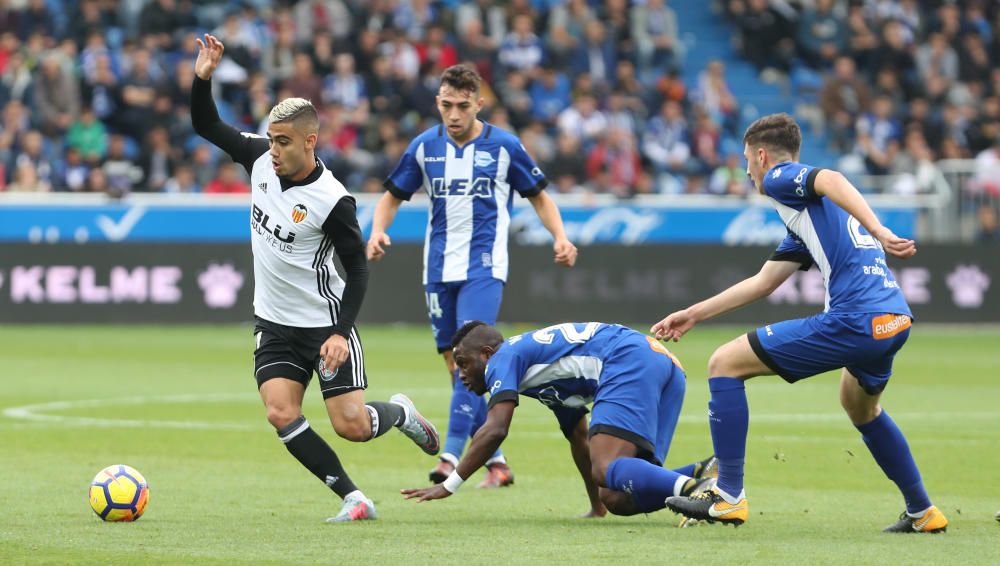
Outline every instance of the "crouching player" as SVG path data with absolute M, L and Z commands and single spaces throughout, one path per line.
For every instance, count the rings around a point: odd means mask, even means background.
M 478 320 L 465 325 L 453 336 L 453 353 L 461 381 L 475 394 L 491 393 L 485 425 L 479 429 L 455 471 L 442 483 L 428 488 L 400 490 L 404 497 L 421 501 L 446 498 L 484 464 L 506 438 L 520 394 L 535 398 L 556 411 L 592 501 L 589 516 L 603 516 L 606 510 L 621 516 L 662 510 L 666 496 L 690 494 L 714 482 L 707 470 L 715 469 L 713 457 L 675 470 L 662 468 L 684 399 L 686 375 L 678 362 L 660 342 L 621 325 L 594 322 L 561 324 L 521 334 L 505 341 L 497 329 Z M 588 432 L 584 406 L 593 402 L 592 413 Z

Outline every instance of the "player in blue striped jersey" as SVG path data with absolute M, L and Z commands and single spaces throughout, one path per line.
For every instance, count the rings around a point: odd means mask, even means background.
M 520 396 L 534 397 L 554 411 L 571 445 L 573 456 L 590 496 L 591 510 L 586 516 L 603 516 L 606 510 L 621 516 L 662 510 L 667 496 L 688 494 L 714 481 L 706 471 L 714 468 L 713 457 L 675 470 L 663 468 L 684 398 L 686 377 L 677 359 L 658 341 L 622 325 L 593 322 L 560 324 L 514 336 L 505 341 L 495 328 L 477 320 L 462 327 L 455 335 L 454 357 L 463 383 L 478 394 L 490 392 L 488 419 L 475 435 L 465 457 L 443 483 L 427 488 L 402 490 L 403 496 L 423 501 L 448 497 L 483 464 L 505 439 Z M 594 403 L 588 431 L 585 406 Z
M 436 101 L 443 123 L 416 136 L 385 183 L 386 190 L 375 209 L 367 250 L 368 260 L 379 261 L 385 254 L 391 238 L 386 234 L 401 204 L 422 188 L 430 198 L 430 218 L 425 240 L 423 281 L 429 317 L 439 353 L 443 354 L 453 385 L 447 438 L 440 462 L 431 473 L 431 481 L 440 482 L 455 468 L 467 441 L 486 417 L 485 401 L 466 390 L 458 380 L 450 346 L 455 330 L 470 319 L 496 323 L 508 270 L 508 235 L 514 192 L 530 201 L 543 224 L 554 238 L 555 262 L 570 267 L 576 262 L 577 249 L 566 237 L 558 207 L 543 190 L 548 182 L 516 136 L 476 118 L 485 101 L 480 95 L 481 77 L 469 66 L 457 65 L 444 70 Z M 510 485 L 514 477 L 499 451 L 489 463 L 490 475 L 481 487 Z
M 880 467 L 902 492 L 906 507 L 898 522 L 884 529 L 888 532 L 944 532 L 949 521 L 930 501 L 904 435 L 878 403 L 892 373 L 893 358 L 907 340 L 913 315 L 886 262 L 886 253 L 905 260 L 917 253 L 914 241 L 897 236 L 882 224 L 857 190 L 841 174 L 798 162 L 802 133 L 792 117 L 782 113 L 763 117 L 750 125 L 744 136 L 747 171 L 759 192 L 769 198 L 787 227 L 789 233 L 759 273 L 702 302 L 672 314 L 651 327 L 656 337 L 677 340 L 696 324 L 767 296 L 798 270 L 817 265 L 827 285 L 825 312 L 808 318 L 767 324 L 718 348 L 709 361 L 709 421 L 719 465 L 718 488 L 693 497 L 671 497 L 666 505 L 692 518 L 741 525 L 749 516 L 743 485 L 743 468 L 749 417 L 744 381 L 756 376 L 777 374 L 790 383 L 831 370 L 841 370 L 840 402 Z

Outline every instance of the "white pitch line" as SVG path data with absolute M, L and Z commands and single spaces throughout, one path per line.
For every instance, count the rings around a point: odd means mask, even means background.
M 256 395 L 245 393 L 219 393 L 215 394 L 191 394 L 160 396 L 138 396 L 119 398 L 50 402 L 3 409 L 2 415 L 9 418 L 41 423 L 80 427 L 110 427 L 159 428 L 189 430 L 205 430 L 256 431 L 264 429 L 264 425 L 254 425 L 246 423 L 153 420 L 149 419 L 121 419 L 43 414 L 52 411 L 127 405 L 141 405 L 159 403 L 169 403 L 174 404 L 249 401 L 259 399 Z
M 215 393 L 211 394 L 185 394 L 161 396 L 138 396 L 104 399 L 61 401 L 5 408 L 0 414 L 8 418 L 35 423 L 79 427 L 118 427 L 202 430 L 258 431 L 266 428 L 263 424 L 139 419 L 121 419 L 47 414 L 53 411 L 58 411 L 126 405 L 140 405 L 162 403 L 177 404 L 227 402 L 239 401 L 243 402 L 256 401 L 260 398 L 253 393 Z M 903 412 L 893 414 L 894 419 L 905 421 L 1000 421 L 1000 412 Z M 845 413 L 759 413 L 751 415 L 751 422 L 762 423 L 809 423 L 848 422 Z M 680 417 L 679 422 L 686 424 L 701 424 L 707 420 L 704 416 L 687 415 Z M 549 419 L 529 418 L 520 419 L 524 424 L 545 421 Z M 546 432 L 524 431 L 522 435 L 550 434 Z

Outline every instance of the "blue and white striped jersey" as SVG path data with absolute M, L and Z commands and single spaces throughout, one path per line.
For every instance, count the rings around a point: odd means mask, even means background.
M 422 187 L 430 198 L 430 216 L 425 240 L 423 283 L 455 282 L 481 278 L 494 278 L 506 281 L 508 270 L 508 234 L 512 204 L 512 189 L 524 197 L 536 196 L 547 184 L 544 175 L 515 135 L 483 122 L 483 132 L 460 148 L 449 136 L 442 125 L 427 130 L 414 139 L 385 183 L 387 190 L 399 199 L 407 200 Z
M 813 185 L 820 169 L 800 163 L 784 162 L 776 165 L 765 174 L 763 181 L 764 192 L 772 201 L 789 232 L 771 259 L 799 261 L 806 269 L 814 262 L 823 275 L 826 288 L 825 312 L 868 313 L 881 312 L 911 315 L 911 311 L 893 275 L 887 266 L 885 253 L 879 241 L 867 232 L 860 222 L 827 198 L 816 194 Z
M 591 322 L 559 324 L 512 337 L 504 342 L 488 362 L 485 375 L 486 384 L 491 396 L 490 405 L 503 400 L 517 400 L 518 394 L 535 398 L 548 406 L 583 407 L 593 402 L 599 385 L 604 364 L 621 340 L 632 335 L 643 336 L 636 331 L 620 325 Z

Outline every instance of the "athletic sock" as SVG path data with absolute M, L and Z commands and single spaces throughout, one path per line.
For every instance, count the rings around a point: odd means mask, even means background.
M 678 468 L 674 468 L 673 471 L 677 473 L 685 476 L 694 477 L 698 463 L 694 463 Z
M 904 435 L 884 409 L 880 415 L 870 422 L 856 427 L 862 435 L 864 441 L 875 460 L 889 479 L 895 483 L 903 495 L 908 513 L 915 514 L 924 511 L 932 505 L 924 487 L 920 474 Z
M 468 390 L 459 378 L 456 370 L 450 406 L 448 429 L 443 451 L 450 454 L 460 457 L 464 450 L 467 441 L 472 435 L 477 407 L 485 401 L 474 393 Z
M 727 377 L 714 377 L 709 379 L 711 398 L 709 405 L 709 421 L 714 450 L 719 462 L 719 473 L 717 488 L 732 497 L 737 497 L 743 492 L 743 479 L 746 443 L 749 420 L 749 411 L 743 380 Z
M 637 510 L 644 514 L 665 508 L 665 499 L 673 495 L 678 495 L 687 481 L 691 479 L 674 471 L 660 467 L 640 458 L 618 458 L 609 465 L 606 473 L 605 482 L 609 489 L 629 493 Z
M 395 403 L 374 401 L 366 404 L 371 420 L 371 426 L 372 432 L 370 439 L 376 438 L 384 434 L 393 427 L 398 426 L 404 422 L 406 416 L 403 406 Z
M 310 426 L 305 417 L 301 415 L 288 425 L 277 431 L 279 437 L 289 452 L 304 466 L 339 496 L 343 498 L 357 488 L 343 468 L 339 459 L 333 450 Z

